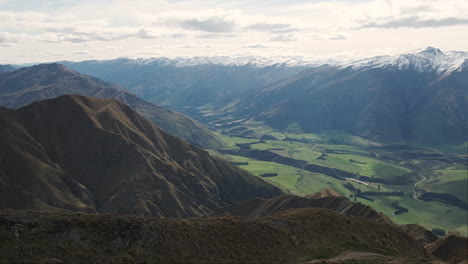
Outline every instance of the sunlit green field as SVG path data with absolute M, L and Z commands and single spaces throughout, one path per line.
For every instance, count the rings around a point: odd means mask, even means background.
M 309 144 L 298 142 L 276 140 L 266 140 L 265 143 L 251 144 L 252 149 L 269 150 L 283 156 L 306 161 L 311 164 L 315 164 L 327 167 L 334 168 L 358 174 L 364 176 L 380 178 L 391 180 L 397 179 L 401 176 L 411 172 L 410 170 L 397 165 L 390 164 L 374 158 L 370 157 L 368 153 L 354 146 L 340 145 Z M 229 148 L 234 148 L 236 144 L 241 144 L 258 142 L 260 140 L 236 137 L 222 136 Z M 345 151 L 354 153 L 352 154 L 336 154 L 328 153 L 324 160 L 318 159 L 325 150 L 332 151 Z M 351 162 L 350 160 L 356 161 Z
M 277 173 L 278 176 L 262 178 L 273 183 L 287 192 L 298 195 L 306 195 L 311 194 L 325 188 L 331 188 L 343 195 L 346 195 L 347 191 L 342 185 L 342 181 L 330 177 L 325 175 L 304 170 L 272 162 L 260 161 L 243 157 L 231 155 L 224 155 L 227 160 L 239 162 L 249 162 L 249 165 L 242 165 L 238 166 L 257 176 L 262 177 L 259 175 L 266 173 Z
M 455 168 L 448 168 L 444 170 L 435 170 L 435 177 L 431 178 L 427 183 L 423 185 L 423 188 L 429 191 L 436 192 L 450 193 L 456 196 L 465 202 L 468 202 L 468 171 L 463 169 Z

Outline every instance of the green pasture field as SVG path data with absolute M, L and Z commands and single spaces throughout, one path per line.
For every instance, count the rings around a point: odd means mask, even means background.
M 251 149 L 269 150 L 283 156 L 305 161 L 309 163 L 342 170 L 358 174 L 362 176 L 381 178 L 388 180 L 398 179 L 400 177 L 409 177 L 405 185 L 381 185 L 381 191 L 401 190 L 406 194 L 402 197 L 370 196 L 374 201 L 357 198 L 357 201 L 369 205 L 390 217 L 397 224 L 419 223 L 429 229 L 436 228 L 441 228 L 447 231 L 456 231 L 468 235 L 467 211 L 446 205 L 440 202 L 425 202 L 412 198 L 413 185 L 421 179 L 418 171 L 413 171 L 400 165 L 397 161 L 387 160 L 379 160 L 377 154 L 367 147 L 373 142 L 341 132 L 331 132 L 327 134 L 304 134 L 282 133 L 267 127 L 258 122 L 249 122 L 248 128 L 259 134 L 270 134 L 279 140 L 266 140 L 262 143 L 258 143 L 260 139 L 250 139 L 219 134 L 230 149 L 237 148 L 236 144 L 255 143 L 251 145 Z M 349 198 L 352 192 L 343 187 L 343 181 L 324 175 L 273 162 L 261 161 L 244 157 L 231 155 L 222 155 L 226 160 L 248 162 L 250 164 L 238 166 L 257 176 L 266 173 L 277 173 L 278 176 L 262 178 L 290 193 L 302 196 L 310 194 L 325 188 L 330 188 Z M 429 168 L 430 174 L 426 176 L 427 180 L 419 185 L 417 189 L 424 189 L 428 191 L 452 193 L 467 203 L 468 176 L 466 167 L 462 165 L 456 165 L 451 167 L 434 169 Z M 399 215 L 392 215 L 394 209 L 390 206 L 393 201 L 398 201 L 400 205 L 408 208 L 409 212 Z M 356 187 L 364 191 L 379 191 L 374 187 L 370 187 L 350 181 Z M 324 152 L 328 153 L 324 160 L 318 159 Z M 292 138 L 292 141 L 282 140 L 286 138 Z M 375 186 L 379 183 L 369 183 Z

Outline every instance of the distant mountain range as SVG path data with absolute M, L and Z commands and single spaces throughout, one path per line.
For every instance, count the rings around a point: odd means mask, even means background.
M 0 74 L 0 106 L 11 108 L 18 108 L 40 100 L 54 98 L 62 95 L 73 94 L 108 99 L 116 99 L 128 105 L 145 117 L 172 135 L 179 137 L 195 145 L 206 148 L 216 148 L 222 146 L 223 142 L 218 139 L 206 126 L 183 114 L 162 108 L 152 103 L 142 100 L 133 94 L 126 91 L 120 86 L 100 80 L 96 78 L 84 75 L 67 68 L 62 65 L 53 63 L 51 64 L 42 64 Z
M 130 108 L 115 100 L 107 100 L 77 96 L 63 96 L 57 98 L 38 102 L 16 110 L 0 108 L 0 207 L 23 210 L 72 211 L 145 215 L 152 216 L 183 217 L 204 215 L 214 208 L 238 201 L 260 197 L 270 197 L 281 194 L 280 190 L 231 164 L 166 133 L 142 117 Z
M 165 58 L 145 59 L 119 59 L 103 61 L 59 62 L 77 71 L 97 77 L 108 81 L 118 83 L 142 98 L 149 101 L 187 113 L 195 114 L 200 111 L 223 108 L 246 94 L 273 83 L 296 74 L 307 68 L 307 63 L 293 62 L 287 62 L 280 63 L 275 60 L 270 60 L 258 58 L 248 58 L 232 59 L 225 57 L 200 57 L 189 59 L 169 59 Z
M 79 71 L 121 84 L 145 99 L 179 110 L 202 119 L 214 116 L 228 116 L 245 119 L 254 118 L 280 130 L 293 126 L 296 131 L 311 132 L 321 132 L 329 130 L 344 130 L 375 141 L 392 143 L 415 142 L 432 145 L 457 144 L 467 140 L 468 122 L 467 114 L 468 82 L 467 78 L 468 53 L 454 51 L 445 53 L 432 47 L 396 56 L 381 56 L 349 62 L 334 62 L 323 65 L 309 61 L 283 61 L 255 58 L 231 59 L 224 57 L 202 57 L 190 59 L 121 59 L 106 61 L 63 62 L 68 66 Z

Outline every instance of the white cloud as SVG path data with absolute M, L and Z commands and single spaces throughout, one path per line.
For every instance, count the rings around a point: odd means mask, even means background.
M 224 33 L 229 33 L 234 31 L 236 24 L 234 21 L 221 17 L 208 17 L 210 18 L 196 19 L 198 18 L 182 19 L 170 19 L 166 21 L 166 25 L 170 26 L 179 27 L 189 30 L 209 32 Z
M 281 35 L 277 35 L 270 38 L 271 41 L 275 41 L 286 42 L 296 41 L 297 40 L 297 36 L 294 34 L 283 34 Z
M 7 32 L 0 32 L 0 43 L 3 44 L 10 44 L 18 42 L 18 35 Z
M 385 20 L 369 22 L 362 25 L 357 28 L 398 28 L 402 27 L 417 28 L 425 28 L 427 27 L 432 28 L 452 26 L 463 25 L 468 25 L 468 19 L 464 18 L 450 17 L 440 19 L 436 19 L 432 18 L 430 19 L 425 19 L 420 17 L 414 16 L 405 17 L 386 19 Z
M 43 59 L 48 61 L 72 58 L 112 58 L 126 56 L 148 56 L 156 54 L 169 57 L 184 54 L 193 55 L 231 55 L 235 54 L 270 55 L 299 55 L 308 57 L 321 56 L 366 56 L 386 46 L 391 54 L 428 46 L 436 46 L 444 50 L 466 50 L 468 39 L 459 37 L 468 34 L 468 2 L 464 0 L 387 0 L 352 1 L 339 0 L 327 1 L 231 1 L 209 0 L 189 1 L 141 0 L 62 1 L 56 0 L 32 1 L 28 0 L 10 1 L 0 0 L 0 46 L 0 52 L 4 61 L 0 63 Z

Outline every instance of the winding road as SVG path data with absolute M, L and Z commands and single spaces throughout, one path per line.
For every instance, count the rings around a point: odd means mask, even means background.
M 417 200 L 419 200 L 417 197 L 416 188 L 418 184 L 426 180 L 425 176 L 422 176 L 423 179 L 422 180 L 415 183 L 413 189 L 413 198 Z

